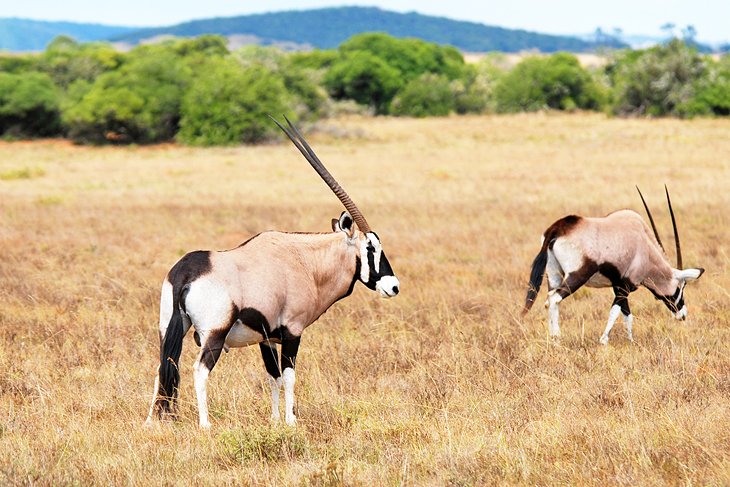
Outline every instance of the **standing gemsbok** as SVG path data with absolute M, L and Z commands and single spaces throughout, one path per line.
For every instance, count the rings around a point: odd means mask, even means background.
M 327 170 L 297 129 L 287 120 L 290 130 L 275 121 L 348 210 L 332 221 L 333 233 L 287 233 L 271 231 L 260 233 L 234 249 L 226 251 L 198 251 L 187 254 L 172 267 L 162 285 L 159 332 L 160 340 L 160 364 L 155 382 L 153 398 L 147 422 L 156 417 L 174 416 L 179 380 L 179 361 L 184 337 L 192 325 L 195 330 L 195 338 L 201 349 L 194 367 L 194 383 L 198 402 L 200 427 L 209 428 L 206 389 L 208 376 L 224 349 L 259 344 L 271 387 L 272 419 L 279 420 L 279 391 L 283 381 L 285 396 L 285 419 L 287 424 L 295 424 L 294 405 L 295 363 L 302 332 L 334 304 L 351 293 L 357 279 L 384 297 L 393 297 L 399 293 L 399 283 L 382 249 L 380 241 L 354 203 Z M 281 343 L 281 362 L 275 345 Z
M 632 341 L 632 327 L 633 317 L 629 308 L 628 295 L 640 286 L 645 287 L 668 307 L 676 319 L 684 320 L 688 314 L 684 299 L 684 290 L 687 282 L 698 279 L 705 270 L 701 268 L 682 269 L 682 258 L 677 227 L 668 191 L 665 186 L 666 195 L 673 226 L 677 257 L 677 269 L 671 266 L 665 253 L 650 211 L 639 190 L 640 195 L 653 229 L 653 236 L 643 219 L 633 210 L 619 210 L 601 218 L 591 218 L 569 215 L 555 222 L 544 232 L 541 250 L 534 259 L 523 314 L 529 311 L 539 291 L 544 274 L 547 267 L 549 292 L 547 300 L 549 331 L 550 336 L 559 336 L 559 303 L 584 285 L 591 287 L 612 287 L 615 296 L 604 333 L 600 338 L 600 343 L 606 345 L 609 340 L 609 333 L 618 316 L 622 314 L 627 329 L 628 339 Z

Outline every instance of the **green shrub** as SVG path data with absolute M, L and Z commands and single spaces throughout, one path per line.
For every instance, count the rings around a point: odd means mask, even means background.
M 620 115 L 683 116 L 697 110 L 698 106 L 692 107 L 694 98 L 701 79 L 707 74 L 705 61 L 697 51 L 678 39 L 674 39 L 665 45 L 653 47 L 645 50 L 620 53 L 614 61 L 606 68 L 612 86 L 613 112 Z
M 497 82 L 494 93 L 498 111 L 504 112 L 534 111 L 548 108 L 560 110 L 587 109 L 599 109 L 602 103 L 602 95 L 601 90 L 588 71 L 581 67 L 576 56 L 566 53 L 557 53 L 547 57 L 528 57 L 522 61 Z
M 92 81 L 101 74 L 117 69 L 122 63 L 125 55 L 116 50 L 109 44 L 97 42 L 91 43 L 79 43 L 66 36 L 59 36 L 50 43 L 45 51 L 38 60 L 38 69 L 49 74 L 57 86 L 65 89 L 72 83 L 79 80 Z
M 263 426 L 252 429 L 235 429 L 222 432 L 218 437 L 218 446 L 219 454 L 226 463 L 239 464 L 254 461 L 285 461 L 300 458 L 306 453 L 308 445 L 305 437 L 301 431 L 294 428 L 289 428 Z
M 503 55 L 490 54 L 475 64 L 467 65 L 461 78 L 452 82 L 452 88 L 455 98 L 455 111 L 460 114 L 471 113 L 481 113 L 487 111 L 495 111 L 494 92 L 497 82 L 506 73 L 506 61 Z
M 0 73 L 0 134 L 12 137 L 29 137 L 57 135 L 60 131 L 59 95 L 50 77 L 44 73 L 30 72 L 20 74 Z
M 127 63 L 117 70 L 102 74 L 92 83 L 81 80 L 70 86 L 62 117 L 71 138 L 77 142 L 86 143 L 151 143 L 172 139 L 177 131 L 180 115 L 180 106 L 184 90 L 190 80 L 190 70 L 171 49 L 159 47 L 133 53 Z
M 388 107 L 396 93 L 404 85 L 399 71 L 372 53 L 365 51 L 356 51 L 347 54 L 333 64 L 325 77 L 324 82 L 331 96 L 336 99 L 351 99 L 361 104 L 370 106 L 379 114 L 387 114 Z
M 679 108 L 682 113 L 689 116 L 694 115 L 705 115 L 726 116 L 730 116 L 730 56 L 727 55 L 718 63 L 708 60 L 708 67 L 706 75 L 697 80 L 694 89 L 695 93 L 691 100 L 685 103 Z
M 444 76 L 430 73 L 426 73 L 411 81 L 402 89 L 394 99 L 390 110 L 391 114 L 419 117 L 448 115 L 455 107 L 455 96 L 452 91 L 450 81 Z
M 449 80 L 462 78 L 466 69 L 464 61 L 458 50 L 448 46 L 441 46 L 416 39 L 398 39 L 383 33 L 367 33 L 353 36 L 339 47 L 339 58 L 332 63 L 325 77 L 325 85 L 334 99 L 351 99 L 361 104 L 370 106 L 379 114 L 386 114 L 397 92 L 409 83 L 425 73 L 439 74 Z
M 407 82 L 427 72 L 441 74 L 450 79 L 455 79 L 461 77 L 465 64 L 462 55 L 458 50 L 450 46 L 443 46 L 418 39 L 401 39 L 382 33 L 366 33 L 353 36 L 342 44 L 339 49 L 345 55 L 356 52 L 368 52 L 380 58 L 390 66 L 398 70 L 403 80 Z
M 320 50 L 316 49 L 308 52 L 297 52 L 291 53 L 288 57 L 290 65 L 297 68 L 301 68 L 319 70 L 329 68 L 337 59 L 339 55 L 336 50 Z
M 210 65 L 199 73 L 184 97 L 182 105 L 182 116 L 177 139 L 184 143 L 194 145 L 206 145 L 252 143 L 264 139 L 277 129 L 267 115 L 290 114 L 290 99 L 281 77 L 270 70 L 260 65 L 245 67 L 232 59 L 223 59 Z
M 292 63 L 291 57 L 276 47 L 247 46 L 235 52 L 234 56 L 244 67 L 263 66 L 273 73 L 282 78 L 285 88 L 291 96 L 291 109 L 299 119 L 317 119 L 324 110 L 327 100 L 327 92 L 322 86 L 322 75 L 321 71 Z

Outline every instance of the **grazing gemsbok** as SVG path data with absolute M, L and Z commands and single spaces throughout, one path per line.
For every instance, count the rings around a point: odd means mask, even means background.
M 548 309 L 549 335 L 556 336 L 560 335 L 558 303 L 585 285 L 592 287 L 612 287 L 615 296 L 604 333 L 600 338 L 600 343 L 606 345 L 609 340 L 609 333 L 620 312 L 623 316 L 629 340 L 633 342 L 632 331 L 633 317 L 629 308 L 628 295 L 640 286 L 645 287 L 668 307 L 676 319 L 684 320 L 688 314 L 684 299 L 684 289 L 687 281 L 698 279 L 705 270 L 701 268 L 682 269 L 682 258 L 677 227 L 668 191 L 665 186 L 666 195 L 673 226 L 677 257 L 677 269 L 671 266 L 665 253 L 650 211 L 638 187 L 639 192 L 653 229 L 653 237 L 645 222 L 634 210 L 619 210 L 601 218 L 593 218 L 570 215 L 555 222 L 544 232 L 541 249 L 533 263 L 523 314 L 529 311 L 539 291 L 544 274 L 547 267 L 549 292 L 545 305 Z
M 350 295 L 357 280 L 384 297 L 393 297 L 399 293 L 399 283 L 382 249 L 380 240 L 351 199 L 327 170 L 300 133 L 287 119 L 290 130 L 275 121 L 340 200 L 347 210 L 332 222 L 333 233 L 288 233 L 269 231 L 258 234 L 234 249 L 225 251 L 195 251 L 184 256 L 173 266 L 162 285 L 159 331 L 160 341 L 160 364 L 155 382 L 153 400 L 147 421 L 175 415 L 179 380 L 179 361 L 184 337 L 191 326 L 195 329 L 195 339 L 201 349 L 194 367 L 194 383 L 198 402 L 200 427 L 210 428 L 205 388 L 208 377 L 224 349 L 259 344 L 271 388 L 272 420 L 279 420 L 279 392 L 283 381 L 285 400 L 285 419 L 287 424 L 295 424 L 294 405 L 295 365 L 302 332 L 338 300 Z M 281 344 L 281 361 L 279 361 L 276 344 Z

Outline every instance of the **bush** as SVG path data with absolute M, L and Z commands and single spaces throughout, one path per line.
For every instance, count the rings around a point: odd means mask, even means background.
M 177 139 L 185 144 L 202 145 L 252 143 L 264 139 L 277 129 L 267 115 L 289 114 L 290 98 L 287 93 L 282 78 L 260 64 L 244 67 L 232 59 L 224 59 L 211 64 L 198 75 L 183 99 L 180 129 Z
M 588 71 L 582 68 L 574 55 L 566 53 L 559 53 L 546 57 L 530 57 L 525 59 L 499 80 L 495 88 L 497 111 L 504 112 L 535 111 L 548 108 L 560 110 L 587 109 L 599 109 L 603 98 L 599 87 Z
M 361 104 L 370 106 L 379 114 L 387 114 L 388 107 L 394 96 L 404 84 L 399 71 L 378 57 L 366 51 L 355 51 L 344 56 L 334 64 L 327 73 L 324 80 L 331 96 L 336 99 L 352 99 Z
M 688 47 L 681 40 L 675 39 L 665 45 L 639 51 L 632 51 L 621 53 L 614 62 L 607 67 L 607 72 L 613 88 L 613 112 L 620 115 L 645 115 L 663 116 L 667 115 L 684 116 L 693 110 L 692 106 L 698 84 L 706 74 L 706 67 L 702 56 L 693 48 Z
M 395 94 L 407 84 L 425 73 L 439 74 L 449 80 L 454 80 L 463 76 L 466 68 L 463 58 L 457 49 L 446 46 L 441 46 L 416 39 L 398 39 L 383 33 L 368 33 L 353 36 L 339 47 L 340 57 L 333 62 L 325 77 L 325 83 L 332 97 L 336 99 L 348 98 L 372 107 L 378 115 L 387 113 Z
M 393 101 L 390 112 L 396 115 L 403 115 L 416 117 L 437 116 L 445 116 L 455 109 L 455 97 L 448 79 L 444 76 L 426 73 L 409 82 L 399 93 Z
M 708 67 L 707 74 L 698 80 L 695 85 L 693 98 L 678 108 L 684 115 L 705 115 L 730 116 L 730 56 L 726 55 L 719 64 L 708 60 Z
M 291 58 L 278 48 L 255 46 L 248 46 L 236 51 L 234 57 L 245 67 L 262 66 L 282 78 L 285 87 L 291 96 L 292 110 L 299 119 L 317 119 L 324 110 L 327 100 L 327 93 L 321 85 L 321 72 L 305 66 L 292 63 Z
M 495 111 L 494 92 L 497 82 L 506 72 L 506 60 L 502 54 L 490 54 L 475 64 L 467 65 L 462 78 L 451 83 L 455 98 L 455 111 L 460 114 L 471 113 L 481 113 L 487 111 Z
M 340 52 L 346 55 L 355 52 L 368 52 L 380 58 L 393 68 L 397 69 L 405 82 L 412 80 L 424 73 L 432 73 L 441 74 L 452 80 L 461 77 L 465 65 L 462 54 L 455 48 L 448 46 L 443 46 L 418 39 L 399 39 L 383 33 L 364 33 L 352 37 L 340 45 Z
M 171 140 L 177 131 L 180 115 L 180 105 L 184 90 L 190 79 L 190 70 L 169 48 L 157 46 L 132 53 L 128 62 L 118 70 L 102 74 L 92 83 L 81 80 L 70 86 L 62 117 L 68 128 L 69 136 L 78 143 L 149 143 Z
M 38 69 L 49 74 L 57 86 L 66 89 L 72 83 L 79 80 L 92 81 L 103 73 L 117 69 L 123 63 L 124 55 L 114 49 L 111 45 L 103 43 L 87 43 L 81 44 L 66 36 L 59 36 L 51 42 L 38 61 Z
M 29 137 L 57 135 L 60 131 L 60 123 L 59 100 L 57 90 L 49 76 L 43 73 L 35 72 L 29 72 L 21 74 L 0 73 L 0 134 L 13 137 Z

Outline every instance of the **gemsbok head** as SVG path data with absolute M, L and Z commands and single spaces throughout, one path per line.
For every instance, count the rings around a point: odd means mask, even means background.
M 302 333 L 337 301 L 350 295 L 358 280 L 385 298 L 399 294 L 400 285 L 382 248 L 381 240 L 372 230 L 356 205 L 328 171 L 294 125 L 287 119 L 289 129 L 274 120 L 339 199 L 346 209 L 338 219 L 332 219 L 332 233 L 290 233 L 267 231 L 254 236 L 234 249 L 223 251 L 197 251 L 186 254 L 172 267 L 162 285 L 159 328 L 160 358 L 148 423 L 155 418 L 175 417 L 179 380 L 179 361 L 184 337 L 192 326 L 200 351 L 194 366 L 194 382 L 198 403 L 200 427 L 209 428 L 206 387 L 208 376 L 223 351 L 230 348 L 259 344 L 271 391 L 273 420 L 279 420 L 279 392 L 283 383 L 285 398 L 285 422 L 295 424 L 294 404 L 295 364 Z M 281 360 L 276 345 L 281 344 Z
M 665 186 L 666 195 L 673 226 L 676 246 L 677 268 L 672 267 L 666 255 L 651 214 L 642 194 L 637 187 L 653 230 L 653 235 L 644 221 L 634 210 L 620 210 L 600 218 L 594 218 L 569 215 L 555 222 L 544 232 L 541 250 L 534 259 L 523 314 L 527 313 L 535 300 L 547 268 L 549 292 L 546 303 L 550 336 L 559 336 L 559 303 L 584 285 L 591 287 L 612 287 L 615 295 L 604 334 L 600 337 L 600 343 L 606 345 L 609 340 L 609 333 L 619 315 L 623 315 L 629 340 L 633 341 L 632 332 L 633 316 L 629 308 L 628 295 L 640 286 L 646 287 L 656 298 L 664 303 L 676 319 L 684 320 L 688 314 L 683 293 L 687 282 L 698 279 L 705 270 L 701 268 L 683 268 L 681 249 L 676 222 L 668 191 Z

